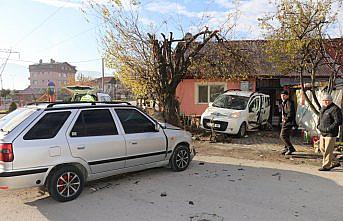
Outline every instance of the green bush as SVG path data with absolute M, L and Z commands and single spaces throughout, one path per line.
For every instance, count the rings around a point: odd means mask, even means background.
M 15 102 L 12 102 L 9 107 L 9 112 L 11 112 L 17 109 L 17 106 Z

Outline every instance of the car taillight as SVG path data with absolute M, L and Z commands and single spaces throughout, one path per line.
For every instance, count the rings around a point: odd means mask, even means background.
M 7 162 L 12 162 L 14 159 L 12 144 L 4 143 L 2 144 L 0 144 L 0 161 Z

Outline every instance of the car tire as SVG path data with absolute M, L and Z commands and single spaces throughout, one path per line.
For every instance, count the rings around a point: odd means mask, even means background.
M 65 166 L 58 169 L 52 173 L 48 180 L 47 184 L 47 188 L 50 195 L 54 200 L 61 202 L 65 202 L 70 201 L 76 199 L 80 195 L 83 190 L 84 186 L 84 174 L 77 168 L 73 166 Z
M 241 138 L 245 136 L 246 134 L 247 127 L 245 122 L 244 121 L 241 125 L 239 130 L 237 136 Z
M 170 159 L 170 165 L 172 170 L 178 172 L 186 170 L 189 165 L 191 160 L 191 156 L 190 151 L 188 147 L 184 145 L 180 145 L 175 148 L 173 153 Z

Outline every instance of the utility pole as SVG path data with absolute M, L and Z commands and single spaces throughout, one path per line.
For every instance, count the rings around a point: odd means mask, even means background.
M 2 64 L 0 72 L 0 77 L 1 89 L 3 89 L 3 80 L 2 75 L 4 71 L 8 61 L 11 55 L 11 54 L 16 53 L 18 53 L 20 59 L 20 52 L 12 51 L 12 49 L 0 49 L 0 53 L 3 52 L 1 53 L 6 53 L 8 54 L 6 58 L 4 63 Z
M 104 87 L 104 58 L 102 58 L 102 88 L 103 94 L 105 92 Z

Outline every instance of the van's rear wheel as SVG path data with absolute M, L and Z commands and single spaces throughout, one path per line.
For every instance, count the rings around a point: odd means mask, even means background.
M 84 185 L 84 176 L 81 171 L 77 168 L 73 166 L 66 166 L 60 168 L 53 172 L 48 181 L 48 185 L 47 186 L 50 196 L 54 199 L 60 202 L 65 202 L 73 200 L 77 198 L 81 193 L 83 189 Z
M 237 135 L 239 136 L 237 137 L 244 137 L 246 134 L 247 127 L 245 122 L 244 121 L 241 125 Z

